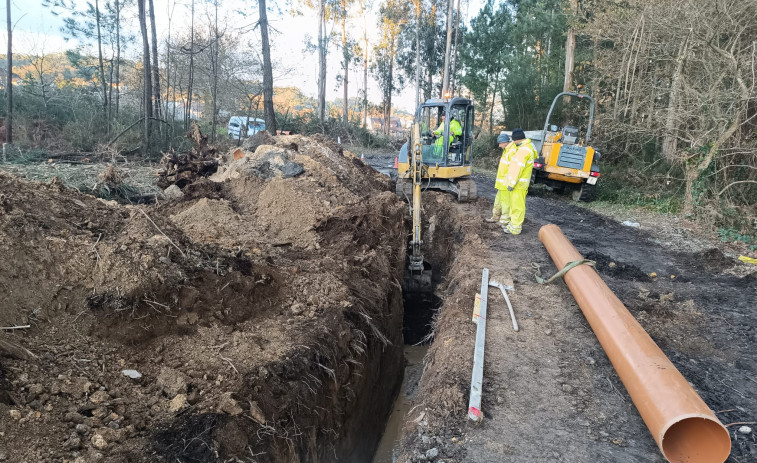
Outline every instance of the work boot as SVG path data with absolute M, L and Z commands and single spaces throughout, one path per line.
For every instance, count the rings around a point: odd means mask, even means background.
M 500 221 L 500 218 L 492 216 L 492 217 L 485 219 L 486 222 L 491 223 L 496 223 Z
M 507 234 L 511 234 L 511 231 L 509 229 L 507 224 L 502 224 L 504 225 L 501 225 L 503 232 Z

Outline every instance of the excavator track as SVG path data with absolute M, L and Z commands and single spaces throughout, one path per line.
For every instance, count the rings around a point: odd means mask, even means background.
M 398 179 L 396 182 L 395 192 L 399 197 L 408 201 L 412 201 L 413 189 L 413 185 L 411 179 Z
M 458 192 L 457 196 L 458 202 L 474 202 L 477 198 L 477 186 L 475 182 L 471 179 L 464 179 L 457 182 Z

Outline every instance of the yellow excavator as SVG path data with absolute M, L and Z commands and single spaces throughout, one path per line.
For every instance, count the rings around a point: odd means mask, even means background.
M 409 244 L 410 252 L 408 256 L 409 262 L 408 268 L 404 278 L 404 290 L 408 292 L 432 292 L 432 269 L 430 264 L 424 260 L 422 252 L 422 219 L 421 214 L 422 210 L 421 195 L 424 167 L 422 159 L 422 151 L 420 123 L 413 123 L 410 141 L 411 145 L 409 167 L 412 202 L 411 200 L 412 230 L 411 239 Z
M 400 196 L 410 199 L 414 187 L 410 148 L 415 144 L 421 147 L 422 169 L 423 189 L 436 189 L 454 193 L 460 202 L 474 201 L 477 197 L 477 186 L 471 177 L 472 169 L 471 149 L 473 141 L 474 107 L 470 99 L 463 98 L 429 99 L 418 107 L 414 121 L 419 127 L 419 136 L 414 138 L 412 132 L 410 141 L 402 146 L 398 157 L 396 193 Z
M 404 291 L 412 293 L 428 293 L 432 291 L 432 266 L 423 258 L 422 247 L 422 191 L 428 188 L 443 190 L 456 194 L 459 201 L 474 201 L 477 196 L 476 184 L 471 177 L 471 149 L 473 138 L 474 106 L 468 98 L 453 98 L 448 100 L 430 99 L 419 106 L 412 128 L 409 141 L 403 145 L 398 158 L 397 194 L 407 199 L 411 206 L 412 224 L 412 232 L 409 247 L 409 264 L 404 279 Z

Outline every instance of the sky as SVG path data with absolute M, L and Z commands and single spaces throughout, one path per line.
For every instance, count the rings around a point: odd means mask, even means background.
M 317 97 L 318 52 L 306 51 L 306 39 L 315 40 L 318 33 L 317 11 L 302 7 L 302 15 L 294 16 L 283 7 L 277 7 L 278 2 L 269 0 L 269 22 L 272 29 L 270 40 L 274 65 L 278 65 L 274 78 L 276 86 L 297 86 L 308 96 Z M 14 24 L 13 47 L 15 53 L 47 53 L 58 52 L 76 47 L 79 43 L 73 39 L 67 41 L 60 30 L 63 24 L 62 18 L 55 15 L 38 0 L 12 0 L 11 18 Z M 174 32 L 179 29 L 189 30 L 190 18 L 189 0 L 155 0 L 156 22 L 159 40 L 166 38 L 172 9 L 171 27 Z M 248 31 L 251 23 L 257 19 L 257 1 L 234 2 L 221 0 L 220 16 L 225 17 L 230 27 Z M 327 62 L 327 100 L 343 97 L 343 89 L 337 86 L 336 77 L 340 72 L 340 38 L 331 41 Z M 356 37 L 362 37 L 364 28 L 368 29 L 369 42 L 375 42 L 379 35 L 376 12 L 379 1 L 376 1 L 372 12 L 364 18 L 355 14 L 350 22 L 349 33 Z M 393 106 L 410 112 L 414 112 L 414 82 L 408 82 L 405 87 L 393 95 Z M 353 66 L 349 76 L 349 97 L 356 97 L 363 84 L 363 66 Z M 462 5 L 463 19 L 469 21 L 481 8 L 484 0 L 463 0 Z M 195 22 L 207 23 L 206 16 L 211 3 L 201 0 L 195 0 Z M 381 91 L 369 74 L 368 97 L 371 102 L 380 103 Z M 131 18 L 125 18 L 125 24 L 138 36 L 139 29 L 135 8 Z M 258 29 L 244 33 L 252 46 L 259 46 L 260 37 Z M 0 35 L 0 44 L 3 54 L 7 48 L 7 36 L 3 31 Z M 129 50 L 132 58 L 136 58 L 142 49 L 138 44 Z M 245 17 L 236 11 L 241 7 L 251 12 L 250 17 Z M 6 22 L 6 9 L 1 8 L 0 20 L 4 26 Z M 78 6 L 86 7 L 86 0 L 76 0 Z

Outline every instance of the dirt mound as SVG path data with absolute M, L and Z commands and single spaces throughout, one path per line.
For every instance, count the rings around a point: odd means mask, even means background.
M 229 201 L 202 198 L 186 209 L 170 217 L 171 221 L 194 241 L 200 243 L 216 243 L 228 248 L 236 246 L 240 243 L 239 237 L 244 233 L 246 227 L 239 214 L 234 211 Z
M 4 429 L 5 454 L 9 461 L 56 461 L 81 459 L 94 462 L 227 461 L 255 454 L 257 461 L 329 460 L 366 461 L 379 435 L 381 420 L 395 391 L 401 356 L 401 279 L 405 256 L 404 206 L 390 191 L 391 185 L 349 153 L 334 150 L 306 137 L 275 137 L 275 145 L 259 145 L 255 154 L 285 153 L 305 170 L 295 177 L 257 175 L 251 171 L 219 183 L 200 178 L 183 188 L 183 199 L 148 207 L 122 206 L 63 188 L 58 182 L 37 185 L 0 173 L 0 292 L 5 295 L 0 320 L 3 326 L 32 325 L 6 336 L 39 356 L 37 361 L 3 360 L 0 390 L 0 428 Z
M 288 178 L 300 175 L 304 170 L 302 165 L 292 161 L 294 153 L 287 149 L 269 145 L 261 145 L 256 151 L 252 152 L 235 149 L 231 156 L 233 160 L 226 165 L 221 166 L 217 172 L 209 178 L 214 181 L 221 182 L 233 178 L 237 178 L 247 175 L 254 175 L 264 179 L 269 179 L 277 176 Z

